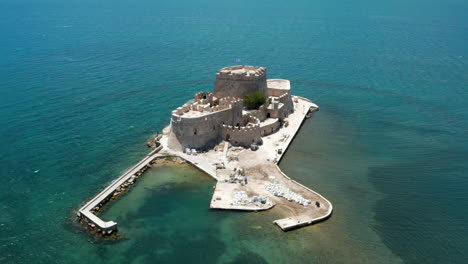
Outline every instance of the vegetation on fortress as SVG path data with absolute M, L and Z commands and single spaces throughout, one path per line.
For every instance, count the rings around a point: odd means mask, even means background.
M 266 99 L 265 93 L 261 91 L 257 91 L 250 93 L 246 94 L 243 98 L 244 106 L 248 108 L 247 109 L 251 110 L 252 109 L 257 109 L 262 105 L 265 103 Z

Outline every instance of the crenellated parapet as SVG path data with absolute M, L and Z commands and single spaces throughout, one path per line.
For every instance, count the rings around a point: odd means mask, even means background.
M 194 98 L 194 102 L 198 102 L 197 103 L 202 105 L 209 104 L 211 105 L 213 102 L 213 93 L 203 92 L 199 92 L 195 94 Z
M 243 101 L 238 98 L 232 97 L 227 97 L 219 99 L 217 105 L 211 104 L 201 104 L 201 102 L 207 98 L 201 98 L 202 93 L 195 96 L 200 100 L 190 104 L 185 104 L 172 112 L 171 123 L 171 132 L 168 143 L 171 148 L 178 149 L 192 148 L 197 150 L 210 148 L 217 144 L 222 138 L 220 134 L 222 124 L 229 125 L 242 124 L 244 120 L 242 115 Z
M 199 99 L 195 102 L 190 104 L 185 104 L 172 111 L 173 120 L 179 121 L 183 118 L 191 118 L 191 119 L 209 115 L 221 111 L 229 109 L 234 109 L 234 108 L 242 110 L 243 106 L 243 102 L 241 99 L 233 97 L 227 97 L 219 99 L 219 104 L 215 105 L 210 103 L 206 103 L 202 100 L 211 100 L 209 99 Z
M 241 99 L 234 97 L 227 96 L 219 99 L 219 106 L 222 108 L 229 108 L 242 106 L 243 108 L 243 102 Z
M 238 65 L 236 66 L 227 67 L 223 68 L 216 73 L 216 78 L 223 79 L 227 79 L 239 81 L 244 80 L 250 81 L 253 80 L 257 80 L 263 77 L 266 77 L 266 73 L 267 69 L 265 67 L 247 66 Z
M 260 120 L 253 116 L 248 116 L 248 122 L 245 126 L 235 125 L 227 125 L 223 124 L 221 127 L 221 135 L 223 139 L 229 141 L 232 145 L 237 146 L 250 147 L 250 145 L 254 143 L 257 144 L 261 144 L 262 140 L 261 139 L 261 135 Z
M 220 69 L 216 74 L 216 78 L 214 92 L 199 92 L 195 94 L 193 103 L 187 103 L 172 111 L 171 124 L 171 132 L 168 145 L 174 148 L 184 149 L 188 147 L 198 149 L 207 149 L 223 140 L 228 140 L 234 145 L 249 147 L 253 143 L 260 144 L 261 136 L 276 132 L 281 121 L 294 111 L 294 107 L 290 92 L 290 81 L 283 79 L 267 79 L 267 69 L 263 67 L 237 65 Z M 243 97 L 251 92 L 263 92 L 268 99 L 258 110 L 244 110 Z

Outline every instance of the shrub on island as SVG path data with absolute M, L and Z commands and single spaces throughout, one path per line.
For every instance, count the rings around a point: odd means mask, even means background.
M 264 93 L 260 91 L 256 91 L 251 93 L 246 94 L 243 98 L 244 105 L 247 109 L 251 110 L 253 109 L 257 109 L 262 105 L 265 103 L 266 97 Z

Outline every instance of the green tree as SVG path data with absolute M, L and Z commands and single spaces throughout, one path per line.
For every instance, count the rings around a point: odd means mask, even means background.
M 265 103 L 266 97 L 264 93 L 260 91 L 256 91 L 251 93 L 246 94 L 243 98 L 244 106 L 248 108 L 246 109 L 257 109 L 262 105 Z

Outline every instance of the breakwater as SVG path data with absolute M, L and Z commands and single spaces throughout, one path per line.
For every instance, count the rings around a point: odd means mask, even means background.
M 104 221 L 95 214 L 110 200 L 115 198 L 126 190 L 130 186 L 134 184 L 137 178 L 141 176 L 149 167 L 150 163 L 154 161 L 158 157 L 158 153 L 162 148 L 158 141 L 155 149 L 150 152 L 147 156 L 115 180 L 108 186 L 79 209 L 76 216 L 79 217 L 81 221 L 87 224 L 92 228 L 100 232 L 104 235 L 117 231 L 117 223 L 113 221 Z

